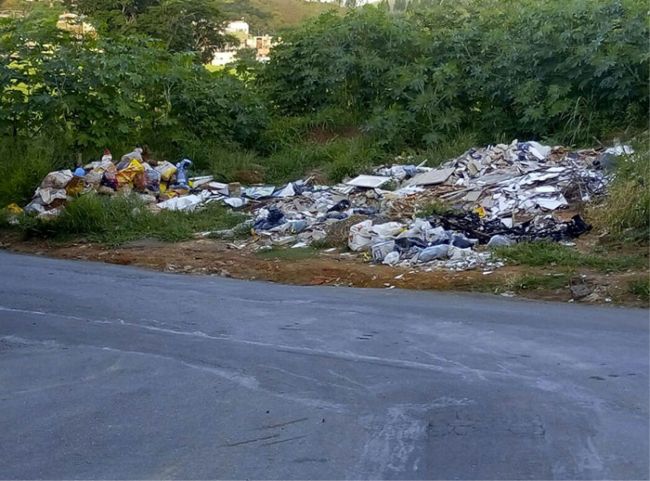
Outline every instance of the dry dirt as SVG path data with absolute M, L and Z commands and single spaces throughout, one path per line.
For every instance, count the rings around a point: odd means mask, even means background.
M 605 274 L 584 269 L 570 273 L 569 282 L 561 288 L 533 287 L 521 287 L 522 275 L 547 279 L 567 272 L 556 268 L 533 268 L 525 266 L 506 266 L 487 274 L 477 270 L 454 272 L 443 270 L 427 272 L 404 268 L 369 264 L 359 257 L 348 253 L 319 251 L 304 259 L 262 257 L 248 248 L 239 249 L 229 242 L 209 239 L 195 240 L 178 243 L 167 243 L 151 240 L 131 242 L 119 247 L 83 242 L 55 243 L 41 240 L 25 241 L 14 234 L 1 233 L 0 246 L 11 251 L 67 259 L 89 260 L 124 265 L 133 265 L 168 272 L 209 275 L 301 285 L 319 285 L 430 290 L 487 292 L 500 295 L 569 302 L 606 303 L 645 307 L 648 303 L 628 292 L 629 280 L 647 278 L 647 272 L 635 271 Z M 581 285 L 577 299 L 575 287 Z M 569 284 L 574 286 L 573 293 Z

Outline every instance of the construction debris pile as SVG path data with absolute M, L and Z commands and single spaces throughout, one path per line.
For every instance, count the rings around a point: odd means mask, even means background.
M 399 164 L 377 168 L 372 175 L 361 175 L 340 185 L 307 187 L 301 195 L 268 200 L 264 207 L 256 211 L 255 229 L 264 245 L 286 245 L 301 247 L 326 238 L 333 225 L 352 216 L 366 216 L 349 227 L 348 248 L 355 252 L 367 252 L 374 262 L 383 264 L 435 267 L 462 270 L 478 267 L 492 269 L 502 264 L 490 256 L 489 248 L 512 245 L 517 242 L 538 240 L 567 241 L 587 232 L 591 228 L 580 216 L 571 213 L 570 207 L 604 194 L 609 180 L 606 165 L 613 156 L 631 152 L 631 148 L 593 149 L 573 152 L 561 147 L 552 148 L 535 142 L 514 142 L 509 145 L 498 145 L 472 150 L 434 169 L 419 165 Z M 441 213 L 426 212 L 431 205 L 445 205 Z
M 115 163 L 107 150 L 101 160 L 76 169 L 51 172 L 43 181 L 25 211 L 44 217 L 57 216 L 70 198 L 91 191 L 112 196 L 119 192 L 134 192 L 155 210 L 163 209 L 191 211 L 210 202 L 217 201 L 252 214 L 246 226 L 254 232 L 253 241 L 257 247 L 282 246 L 305 247 L 318 242 L 325 244 L 331 230 L 345 224 L 348 248 L 354 252 L 363 252 L 375 262 L 390 265 L 421 265 L 459 269 L 499 267 L 499 262 L 491 259 L 489 248 L 538 239 L 567 241 L 591 229 L 579 215 L 571 215 L 570 207 L 604 194 L 609 180 L 607 167 L 614 156 L 631 153 L 628 146 L 576 151 L 529 142 L 514 141 L 510 145 L 502 144 L 474 149 L 436 168 L 421 165 L 399 164 L 379 167 L 370 175 L 362 175 L 335 186 L 314 185 L 310 178 L 281 186 L 261 185 L 244 187 L 237 183 L 226 184 L 214 181 L 212 176 L 188 177 L 193 161 L 185 159 L 178 163 L 144 161 L 141 149 L 136 149 Z M 210 235 L 229 237 L 233 231 L 221 231 Z

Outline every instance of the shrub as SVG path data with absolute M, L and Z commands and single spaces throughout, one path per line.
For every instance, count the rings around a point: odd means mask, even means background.
M 445 2 L 397 16 L 373 7 L 352 10 L 343 17 L 326 14 L 286 35 L 256 79 L 282 114 L 309 115 L 333 108 L 353 112 L 364 121 L 366 130 L 387 149 L 436 146 L 464 131 L 476 132 L 480 141 L 491 142 L 500 137 L 553 137 L 565 143 L 588 142 L 613 130 L 645 125 L 648 94 L 647 5 L 639 0 L 566 0 L 524 0 L 516 2 L 490 1 Z

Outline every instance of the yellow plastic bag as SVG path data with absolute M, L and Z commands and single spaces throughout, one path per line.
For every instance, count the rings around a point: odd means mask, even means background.
M 134 181 L 139 174 L 144 174 L 144 166 L 138 161 L 133 158 L 125 169 L 118 171 L 116 176 L 118 183 L 119 187 L 126 185 L 132 185 Z
M 6 211 L 10 214 L 15 215 L 19 215 L 23 213 L 23 209 L 15 203 L 11 203 L 6 207 Z
M 74 197 L 79 196 L 83 191 L 85 187 L 85 183 L 84 178 L 80 177 L 74 177 L 68 184 L 65 189 L 67 195 Z
M 171 163 L 167 161 L 163 161 L 158 164 L 154 169 L 161 174 L 161 180 L 166 182 L 170 180 L 176 172 L 177 168 Z

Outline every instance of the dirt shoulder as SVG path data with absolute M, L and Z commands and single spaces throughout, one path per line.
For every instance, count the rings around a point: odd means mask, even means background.
M 574 269 L 570 271 L 559 267 L 506 266 L 488 273 L 477 270 L 458 272 L 443 270 L 430 271 L 370 264 L 358 256 L 343 252 L 274 250 L 261 253 L 246 247 L 240 249 L 226 241 L 205 239 L 174 243 L 167 243 L 154 240 L 142 240 L 115 247 L 83 242 L 53 242 L 40 240 L 24 241 L 16 233 L 0 232 L 0 246 L 14 252 L 68 259 L 88 260 L 123 265 L 133 265 L 168 272 L 223 276 L 240 279 L 259 280 L 298 285 L 320 285 L 428 290 L 484 292 L 499 295 L 568 302 L 615 304 L 646 308 L 648 300 L 630 287 L 649 278 L 647 270 L 629 270 L 624 272 L 604 273 L 588 269 Z

